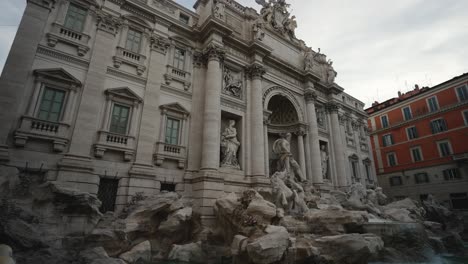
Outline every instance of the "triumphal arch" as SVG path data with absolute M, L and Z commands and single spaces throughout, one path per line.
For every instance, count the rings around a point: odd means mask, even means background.
M 96 194 L 103 200 L 103 210 L 119 210 L 138 194 L 150 195 L 162 191 L 175 191 L 192 197 L 196 209 L 207 219 L 212 218 L 214 200 L 228 192 L 240 192 L 251 187 L 268 193 L 271 176 L 282 166 L 292 166 L 302 180 L 324 190 L 345 188 L 355 182 L 374 185 L 375 177 L 363 103 L 345 92 L 339 84 L 332 61 L 319 49 L 315 50 L 296 37 L 297 22 L 285 0 L 258 1 L 260 11 L 242 5 L 233 0 L 197 0 L 192 11 L 173 1 L 157 0 L 30 0 L 1 78 L 0 100 L 4 111 L 0 111 L 0 163 L 2 171 L 15 166 L 27 177 L 40 176 L 63 185 Z M 281 152 L 283 147 L 288 149 L 288 154 Z

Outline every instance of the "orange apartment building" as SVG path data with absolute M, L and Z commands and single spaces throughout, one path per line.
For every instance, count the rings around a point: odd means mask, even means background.
M 432 194 L 440 201 L 454 209 L 468 209 L 468 72 L 433 87 L 420 88 L 416 85 L 414 90 L 403 94 L 399 92 L 398 97 L 390 99 L 382 103 L 375 102 L 372 106 L 365 111 L 369 114 L 368 124 L 370 129 L 371 142 L 377 173 L 378 182 L 388 196 L 398 199 L 408 197 L 419 200 L 425 199 L 428 194 Z

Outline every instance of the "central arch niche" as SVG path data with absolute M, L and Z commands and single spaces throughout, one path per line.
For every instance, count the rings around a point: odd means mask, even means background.
M 292 135 L 290 144 L 293 157 L 298 161 L 298 143 L 296 134 L 295 134 L 300 126 L 299 116 L 293 103 L 285 95 L 277 94 L 270 98 L 267 105 L 267 110 L 271 112 L 271 113 L 268 119 L 269 121 L 267 126 L 268 132 L 268 160 L 269 174 L 272 175 L 276 170 L 276 166 L 278 158 L 276 154 L 273 153 L 272 148 L 274 142 L 281 137 L 282 134 L 289 133 Z
M 279 95 L 275 95 L 269 100 L 267 109 L 272 112 L 272 113 L 269 119 L 271 124 L 278 125 L 286 125 L 297 124 L 299 120 L 298 121 L 298 116 L 296 110 L 294 106 L 285 96 Z

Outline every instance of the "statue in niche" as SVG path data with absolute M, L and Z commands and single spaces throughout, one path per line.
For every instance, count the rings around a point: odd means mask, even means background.
M 224 70 L 224 74 L 223 78 L 224 82 L 224 86 L 223 93 L 227 94 L 234 97 L 241 98 L 242 96 L 242 81 L 234 76 L 232 73 L 230 69 L 225 67 Z
M 225 14 L 225 3 L 221 0 L 215 0 L 214 3 L 213 11 L 214 17 L 219 19 L 224 20 Z
M 237 138 L 237 131 L 235 127 L 235 120 L 229 120 L 229 125 L 225 129 L 221 136 L 221 146 L 223 157 L 221 164 L 222 167 L 229 167 L 233 168 L 240 169 L 239 163 L 237 158 L 237 154 L 240 144 Z
M 300 182 L 305 182 L 306 180 L 304 177 L 299 165 L 296 160 L 294 160 L 290 151 L 290 147 L 291 133 L 286 133 L 284 136 L 274 142 L 273 147 L 273 152 L 279 156 L 277 167 L 277 171 L 284 171 L 293 176 L 294 179 Z
M 271 176 L 271 181 L 274 198 L 277 206 L 281 206 L 285 210 L 290 213 L 293 209 L 299 213 L 303 213 L 309 211 L 305 199 L 305 193 L 301 183 L 306 183 L 306 179 L 304 177 L 299 165 L 292 157 L 290 150 L 290 144 L 291 134 L 287 133 L 273 143 L 273 152 L 279 156 L 277 167 L 277 171 Z
M 327 63 L 327 83 L 332 84 L 333 84 L 335 79 L 337 75 L 337 73 L 334 69 L 332 65 L 333 63 L 330 59 Z
M 321 161 L 322 171 L 322 175 L 323 179 L 327 179 L 328 168 L 328 164 L 329 156 L 326 150 L 325 145 L 321 145 L 320 148 Z

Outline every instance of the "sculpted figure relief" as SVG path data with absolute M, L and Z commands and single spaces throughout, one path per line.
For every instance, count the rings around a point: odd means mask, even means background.
M 273 147 L 273 152 L 279 156 L 278 167 L 277 166 L 278 171 L 285 171 L 289 174 L 293 175 L 295 179 L 301 182 L 306 181 L 306 180 L 302 173 L 299 165 L 296 160 L 294 160 L 290 151 L 290 147 L 291 133 L 286 133 L 284 136 L 274 142 Z
M 290 14 L 287 9 L 289 6 L 285 0 L 268 0 L 268 2 L 265 0 L 256 0 L 257 3 L 263 7 L 260 12 L 261 18 L 276 31 L 291 38 L 291 40 L 295 40 L 295 30 L 297 27 L 297 23 L 293 15 L 290 19 Z
M 230 69 L 225 67 L 224 70 L 224 77 L 223 75 L 224 82 L 224 86 L 223 93 L 239 98 L 243 97 L 242 96 L 242 81 L 235 77 Z
M 235 127 L 235 120 L 229 120 L 229 125 L 225 129 L 221 137 L 221 145 L 223 157 L 221 164 L 222 167 L 240 168 L 239 163 L 237 157 L 237 152 L 239 148 L 240 144 L 237 138 L 237 131 Z
M 254 40 L 262 41 L 265 35 L 264 26 L 264 22 L 260 19 L 259 19 L 253 24 L 253 28 Z
M 314 58 L 314 54 L 311 48 L 307 47 L 307 49 L 305 53 L 304 60 L 304 70 L 307 71 L 312 71 Z

